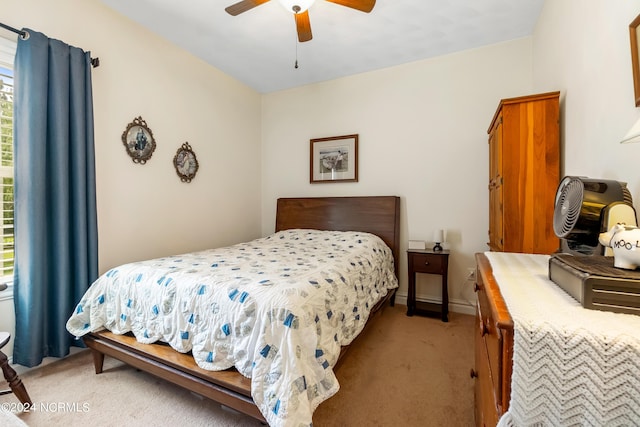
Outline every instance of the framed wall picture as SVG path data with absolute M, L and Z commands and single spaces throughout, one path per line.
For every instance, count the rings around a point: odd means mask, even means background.
M 633 22 L 629 25 L 630 35 L 631 54 L 632 64 L 632 68 L 634 87 L 634 98 L 636 107 L 640 107 L 640 51 L 639 53 L 640 45 L 640 35 L 638 29 L 640 25 L 640 15 L 633 20 Z
M 312 139 L 310 141 L 310 182 L 315 183 L 338 182 L 358 182 L 358 134 L 340 136 Z
M 173 162 L 177 174 L 183 182 L 189 183 L 194 178 L 199 167 L 199 164 L 195 154 L 188 142 L 185 142 L 177 151 L 174 157 Z
M 145 121 L 142 117 L 138 117 L 128 124 L 121 138 L 128 154 L 134 163 L 141 164 L 145 164 L 151 157 L 156 147 L 156 142 L 152 132 Z

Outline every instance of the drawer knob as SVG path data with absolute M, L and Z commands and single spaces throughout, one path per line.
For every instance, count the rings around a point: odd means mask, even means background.
M 477 372 L 472 368 L 471 370 L 470 368 L 470 376 L 473 380 L 473 378 L 477 378 L 478 376 Z
M 429 265 L 429 262 L 427 261 L 425 261 L 425 265 Z

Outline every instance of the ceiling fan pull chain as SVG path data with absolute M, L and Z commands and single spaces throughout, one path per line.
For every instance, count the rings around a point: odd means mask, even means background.
M 298 41 L 296 38 L 295 47 L 295 63 L 294 68 L 297 69 L 298 69 Z

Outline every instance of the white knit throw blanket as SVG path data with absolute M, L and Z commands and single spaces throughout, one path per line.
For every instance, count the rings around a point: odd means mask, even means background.
M 640 426 L 640 316 L 585 309 L 567 293 L 548 279 L 548 255 L 539 255 L 487 252 L 496 280 L 514 323 L 514 343 L 511 397 L 509 408 L 497 425 L 501 427 L 548 426 Z

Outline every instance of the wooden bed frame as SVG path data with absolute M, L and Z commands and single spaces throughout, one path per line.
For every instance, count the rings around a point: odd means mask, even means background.
M 83 339 L 92 352 L 96 375 L 103 371 L 104 356 L 108 355 L 136 368 L 148 372 L 226 406 L 265 422 L 264 418 L 251 397 L 251 380 L 243 376 L 234 369 L 222 371 L 210 371 L 199 368 L 190 353 L 182 354 L 163 343 L 149 344 L 140 344 L 132 335 L 115 335 L 106 330 L 86 335 Z M 309 228 L 323 230 L 350 231 L 364 231 L 380 236 L 391 249 L 394 257 L 396 278 L 398 275 L 400 198 L 395 196 L 371 196 L 365 197 L 280 198 L 277 202 L 276 231 L 297 228 Z M 385 306 L 388 301 L 393 305 L 395 298 L 395 289 L 387 295 L 373 310 L 369 320 Z M 347 348 L 343 348 L 339 361 L 343 356 Z

